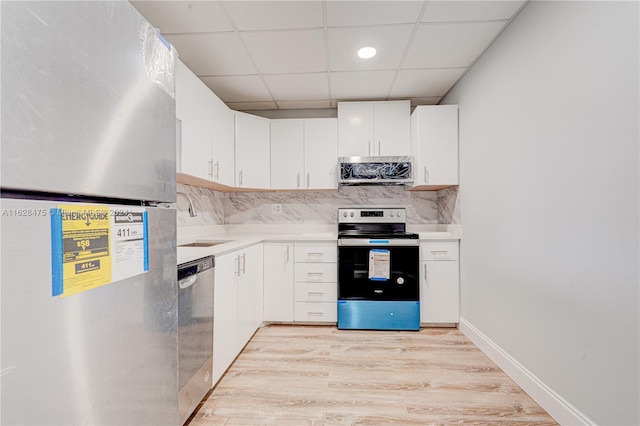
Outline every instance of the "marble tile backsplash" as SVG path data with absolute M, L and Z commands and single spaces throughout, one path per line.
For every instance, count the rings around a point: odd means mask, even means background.
M 178 191 L 188 194 L 194 201 L 198 216 L 190 218 L 187 208 L 189 203 L 182 197 L 178 198 L 177 207 L 178 227 L 189 226 L 236 224 L 337 224 L 337 209 L 341 207 L 364 206 L 391 207 L 404 207 L 407 212 L 407 222 L 411 224 L 435 224 L 439 223 L 460 224 L 460 216 L 457 197 L 457 187 L 436 192 L 424 191 L 406 191 L 402 186 L 364 186 L 342 187 L 337 191 L 281 192 L 251 192 L 225 193 L 187 185 L 177 184 Z M 271 204 L 282 204 L 282 214 L 271 214 Z
M 233 193 L 229 195 L 228 202 L 225 206 L 225 223 L 232 224 L 273 224 L 282 223 L 311 224 L 337 224 L 337 208 L 342 207 L 362 206 L 397 207 L 406 207 L 408 223 L 433 224 L 437 223 L 437 197 L 435 193 L 414 191 L 405 191 L 403 187 L 389 186 L 355 186 L 353 187 L 342 187 L 336 192 L 323 191 L 313 192 L 293 192 Z M 282 204 L 282 215 L 271 214 L 271 204 Z
M 228 194 L 204 188 L 181 184 L 177 184 L 177 192 L 181 192 L 187 194 L 193 201 L 197 216 L 191 217 L 188 212 L 188 201 L 183 197 L 177 197 L 177 227 L 190 226 L 217 225 L 223 225 L 225 222 L 225 205 L 224 201 Z
M 461 224 L 460 202 L 458 194 L 458 187 L 450 187 L 437 192 L 438 223 L 445 224 Z

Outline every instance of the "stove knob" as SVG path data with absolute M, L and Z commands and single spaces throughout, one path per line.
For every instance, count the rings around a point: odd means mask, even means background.
M 354 217 L 354 212 L 351 212 L 350 215 L 350 217 Z
M 347 217 L 347 212 L 343 212 L 343 217 Z
M 399 210 L 397 213 L 397 217 L 400 218 L 401 217 L 401 213 Z
M 392 212 L 390 213 L 390 217 L 392 217 L 393 218 L 395 214 L 396 213 Z

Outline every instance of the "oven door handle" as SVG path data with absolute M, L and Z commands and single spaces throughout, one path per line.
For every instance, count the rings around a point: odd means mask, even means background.
M 412 247 L 419 246 L 420 243 L 418 239 L 377 239 L 355 238 L 338 238 L 338 246 L 399 246 Z

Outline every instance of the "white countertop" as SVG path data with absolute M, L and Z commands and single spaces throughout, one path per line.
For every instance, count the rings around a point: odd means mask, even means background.
M 219 256 L 264 242 L 337 242 L 337 231 L 335 225 L 218 225 L 210 226 L 182 227 L 178 229 L 177 263 L 180 264 L 208 256 Z M 407 231 L 419 234 L 421 240 L 459 240 L 461 236 L 460 225 L 407 225 Z M 214 242 L 217 244 L 207 247 L 180 247 L 180 245 L 194 242 Z

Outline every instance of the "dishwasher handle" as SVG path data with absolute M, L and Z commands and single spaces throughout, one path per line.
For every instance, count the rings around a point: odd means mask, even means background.
M 214 268 L 215 264 L 214 256 L 209 256 L 207 257 L 190 262 L 178 265 L 178 269 L 177 280 L 179 289 L 186 289 L 196 284 L 199 274 Z
M 192 286 L 192 285 L 196 284 L 196 283 L 198 279 L 198 275 L 193 275 L 189 277 L 184 279 L 183 279 L 178 282 L 178 285 L 180 289 L 185 289 Z

